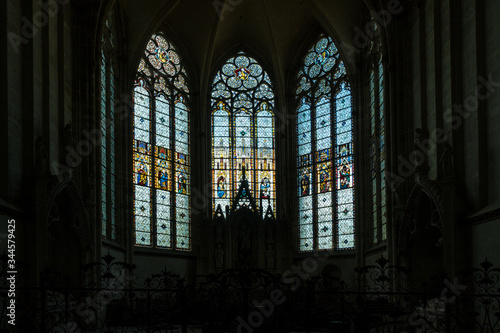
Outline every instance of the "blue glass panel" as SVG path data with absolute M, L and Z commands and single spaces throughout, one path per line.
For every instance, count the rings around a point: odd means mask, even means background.
M 318 249 L 320 250 L 324 250 L 333 248 L 333 240 L 331 236 L 327 236 L 329 237 L 318 237 Z
M 351 132 L 352 130 L 352 123 L 351 119 L 347 119 L 349 120 L 339 121 L 336 125 L 336 130 L 337 134 L 340 134 L 348 131 Z M 344 143 L 343 141 L 342 143 Z

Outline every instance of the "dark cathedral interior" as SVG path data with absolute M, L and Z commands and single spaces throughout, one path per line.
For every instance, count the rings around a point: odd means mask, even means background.
M 6 178 L 0 187 L 0 333 L 15 332 L 189 333 L 318 332 L 500 332 L 500 0 L 141 0 L 3 0 L 0 4 L 0 100 L 0 171 Z

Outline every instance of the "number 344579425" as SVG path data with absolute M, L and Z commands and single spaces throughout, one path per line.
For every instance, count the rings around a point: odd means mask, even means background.
M 8 220 L 8 237 L 7 235 L 8 241 L 8 250 L 9 254 L 8 257 L 12 260 L 14 260 L 15 254 L 15 233 L 14 235 L 15 229 L 15 220 L 11 219 L 13 220 Z

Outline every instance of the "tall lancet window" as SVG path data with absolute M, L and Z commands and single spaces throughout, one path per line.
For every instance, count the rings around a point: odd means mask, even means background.
M 353 249 L 355 245 L 354 196 L 353 126 L 352 117 L 351 91 L 344 64 L 336 47 L 331 38 L 321 34 L 319 39 L 308 51 L 303 61 L 303 65 L 298 75 L 298 83 L 296 91 L 297 111 L 297 167 L 299 251 L 303 252 L 317 250 L 338 250 Z
M 116 37 L 114 23 L 114 16 L 111 10 L 104 24 L 101 39 L 100 84 L 100 126 L 102 134 L 100 161 L 100 166 L 101 184 L 100 188 L 101 206 L 101 235 L 114 241 L 117 237 L 115 215 L 116 183 L 115 156 L 115 99 L 117 86 L 116 73 L 117 62 L 116 47 Z
M 373 18 L 371 22 L 372 26 L 373 36 L 368 53 L 369 78 L 370 114 L 370 133 L 371 137 L 370 146 L 371 174 L 372 200 L 372 210 L 373 214 L 372 225 L 372 239 L 374 244 L 387 240 L 387 214 L 386 197 L 385 164 L 386 160 L 385 139 L 385 119 L 384 76 L 384 68 L 382 60 L 382 46 L 380 40 L 380 29 Z
M 189 144 L 190 128 L 189 90 L 187 84 L 187 74 L 176 48 L 161 33 L 153 34 L 147 45 L 139 64 L 133 92 L 134 102 L 133 178 L 134 200 L 135 245 L 180 250 L 191 250 L 190 191 L 190 148 Z
M 257 61 L 243 52 L 239 52 L 236 56 L 228 59 L 217 73 L 213 81 L 211 98 L 212 118 L 212 151 L 213 213 L 221 214 L 225 216 L 227 211 L 238 208 L 232 206 L 233 200 L 237 194 L 242 178 L 244 168 L 251 193 L 261 217 L 265 217 L 267 213 L 275 214 L 275 122 L 273 110 L 275 106 L 274 95 L 270 78 Z

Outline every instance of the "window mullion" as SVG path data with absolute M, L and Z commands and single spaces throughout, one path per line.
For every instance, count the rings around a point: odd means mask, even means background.
M 151 188 L 150 193 L 151 198 L 150 201 L 152 204 L 150 208 L 151 210 L 150 226 L 152 247 L 155 248 L 157 247 L 157 238 L 156 231 L 157 217 L 156 210 L 157 212 L 156 185 L 155 179 L 156 175 L 156 156 L 155 152 L 156 148 L 156 100 L 154 87 L 155 79 L 153 79 L 151 86 L 149 90 L 150 96 L 150 116 L 151 136 L 150 134 L 151 144 L 150 152 L 151 160 L 151 177 L 150 184 Z
M 311 149 L 312 171 L 312 175 L 311 180 L 313 185 L 312 188 L 312 196 L 313 218 L 313 251 L 318 249 L 318 203 L 317 197 L 318 193 L 317 188 L 318 184 L 317 179 L 317 166 L 316 155 L 317 151 L 316 149 L 317 145 L 316 128 L 316 100 L 313 98 L 311 98 L 311 141 L 312 145 Z
M 177 237 L 176 218 L 176 214 L 177 206 L 175 205 L 177 192 L 176 190 L 177 182 L 176 176 L 175 153 L 176 132 L 175 101 L 175 90 L 173 86 L 171 86 L 172 98 L 169 104 L 171 130 L 170 141 L 170 152 L 171 150 L 170 159 L 171 166 L 172 184 L 170 198 L 170 217 L 171 243 L 171 247 L 174 251 L 177 247 Z
M 253 96 L 251 101 L 252 105 L 252 111 L 250 115 L 251 119 L 250 126 L 251 126 L 250 130 L 250 134 L 252 139 L 252 147 L 251 151 L 252 155 L 252 165 L 253 163 L 252 174 L 253 176 L 251 184 L 251 192 L 253 188 L 253 195 L 255 203 L 258 207 L 258 213 L 261 218 L 262 216 L 262 203 L 260 197 L 260 192 L 258 187 L 257 178 L 258 167 L 257 164 L 258 159 L 257 130 L 256 126 L 257 118 L 257 111 L 255 108 L 254 100 Z
M 229 130 L 228 134 L 229 138 L 229 166 L 228 173 L 230 176 L 230 182 L 229 186 L 231 193 L 229 197 L 229 211 L 231 211 L 233 207 L 232 207 L 235 196 L 236 196 L 235 189 L 236 178 L 234 165 L 235 161 L 235 147 L 234 132 L 233 128 L 234 124 L 233 113 L 233 107 L 234 103 L 232 95 L 227 106 L 228 112 Z M 228 218 L 228 214 L 224 211 L 226 218 Z
M 337 202 L 337 190 L 336 179 L 337 175 L 336 170 L 336 165 L 337 161 L 336 154 L 337 141 L 336 128 L 336 103 L 334 103 L 334 98 L 335 90 L 334 92 L 335 81 L 331 79 L 331 75 L 329 75 L 330 83 L 330 96 L 329 100 L 330 106 L 331 142 L 332 159 L 331 180 L 331 192 L 332 204 L 331 208 L 333 209 L 332 216 L 333 216 L 332 227 L 332 243 L 333 249 L 337 249 L 338 247 L 337 241 L 338 237 L 338 229 Z
M 234 98 L 232 98 L 231 105 L 231 111 L 230 109 L 231 115 L 230 114 L 231 127 L 232 149 L 232 165 L 231 165 L 233 176 L 233 197 L 231 198 L 233 203 L 237 195 L 239 189 L 238 176 L 238 161 L 237 150 L 236 143 L 237 145 L 236 136 L 236 118 L 235 114 L 234 103 L 235 103 Z M 232 209 L 236 207 L 231 207 Z

